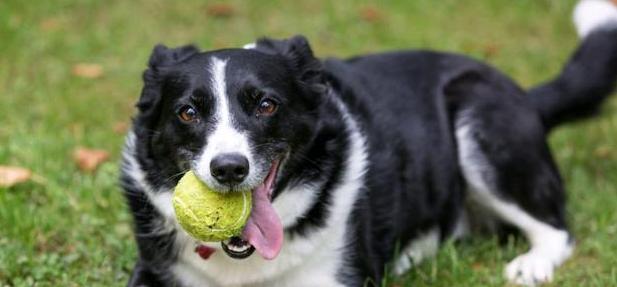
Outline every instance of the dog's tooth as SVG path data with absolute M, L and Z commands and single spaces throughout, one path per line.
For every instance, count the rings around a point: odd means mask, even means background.
M 228 247 L 231 251 L 239 253 L 246 251 L 248 249 L 247 246 L 241 246 L 231 245 Z

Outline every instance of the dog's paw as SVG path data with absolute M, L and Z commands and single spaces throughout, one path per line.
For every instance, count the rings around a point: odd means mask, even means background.
M 505 275 L 509 282 L 519 285 L 528 286 L 535 286 L 552 281 L 555 265 L 551 260 L 540 254 L 530 252 L 518 256 L 507 265 L 505 271 Z

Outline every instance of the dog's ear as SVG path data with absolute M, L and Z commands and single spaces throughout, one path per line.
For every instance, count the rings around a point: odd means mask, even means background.
M 268 54 L 280 55 L 286 58 L 290 64 L 290 67 L 297 73 L 299 81 L 304 84 L 312 90 L 320 93 L 325 91 L 326 87 L 323 75 L 323 68 L 321 63 L 314 55 L 307 39 L 301 35 L 297 35 L 288 39 L 278 40 L 267 38 L 259 39 L 256 44 L 255 49 Z
M 181 62 L 198 53 L 199 53 L 199 49 L 193 45 L 188 45 L 175 48 L 171 49 L 161 44 L 157 44 L 153 49 L 152 53 L 150 57 L 148 66 L 153 69 L 160 67 L 169 66 Z
M 139 100 L 136 106 L 142 114 L 154 109 L 160 101 L 161 79 L 161 69 L 181 62 L 200 52 L 199 49 L 193 45 L 188 45 L 170 49 L 163 45 L 159 44 L 154 47 L 148 63 L 148 68 L 143 75 L 144 86 Z

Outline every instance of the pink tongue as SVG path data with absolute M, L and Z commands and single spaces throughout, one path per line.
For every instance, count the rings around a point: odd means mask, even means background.
M 283 241 L 283 229 L 282 224 L 271 203 L 270 198 L 270 194 L 277 171 L 278 164 L 275 162 L 266 179 L 262 184 L 253 191 L 253 204 L 251 214 L 243 231 L 243 238 L 249 242 L 264 259 L 270 260 L 275 258 L 279 253 L 281 249 Z

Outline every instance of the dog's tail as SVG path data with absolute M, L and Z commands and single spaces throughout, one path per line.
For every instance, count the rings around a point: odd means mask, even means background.
M 530 100 L 540 113 L 546 127 L 547 131 L 563 122 L 587 117 L 593 115 L 604 101 L 614 90 L 617 79 L 617 1 L 611 0 L 581 0 L 574 11 L 574 20 L 577 30 L 582 41 L 578 49 L 573 55 L 560 74 L 555 79 L 531 89 L 529 93 Z

